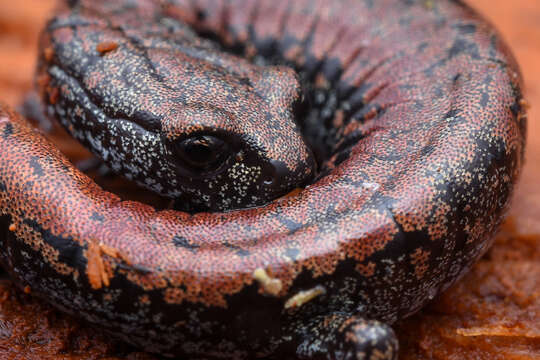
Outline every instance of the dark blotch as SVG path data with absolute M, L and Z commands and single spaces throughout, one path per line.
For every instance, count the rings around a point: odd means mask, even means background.
M 59 252 L 58 260 L 74 268 L 81 268 L 81 264 L 85 264 L 86 260 L 83 254 L 84 248 L 77 243 L 72 237 L 63 237 L 55 235 L 49 230 L 44 229 L 39 223 L 31 219 L 24 219 L 23 222 L 37 232 L 40 233 L 44 242 Z
M 489 94 L 487 92 L 483 92 L 485 93 L 482 93 L 482 97 L 481 98 L 480 103 L 482 107 L 486 107 L 488 105 L 489 99 Z
M 250 254 L 250 252 L 236 245 L 226 242 L 223 245 L 228 248 L 234 250 L 237 254 L 238 255 L 243 257 L 251 255 Z
M 287 248 L 285 251 L 285 255 L 292 260 L 296 260 L 300 252 L 300 250 L 296 248 Z
M 322 71 L 321 71 L 325 78 L 329 80 L 331 82 L 336 82 L 342 72 L 342 65 L 339 59 L 335 58 L 327 58 L 324 62 L 323 66 L 322 67 Z
M 367 8 L 371 9 L 372 7 L 373 9 L 374 4 L 374 0 L 364 0 L 365 3 Z
M 103 222 L 105 220 L 104 216 L 96 212 L 93 212 L 90 218 L 91 220 L 99 222 Z
M 182 236 L 177 235 L 175 236 L 174 236 L 172 240 L 175 246 L 178 247 L 182 247 L 187 249 L 191 251 L 195 251 L 196 249 L 200 248 L 200 245 L 192 243 L 189 240 Z
M 3 130 L 2 134 L 2 138 L 5 139 L 6 139 L 13 134 L 14 131 L 13 126 L 11 123 L 7 123 Z
M 445 114 L 444 119 L 446 119 L 453 118 L 457 116 L 459 111 L 456 109 L 452 109 L 450 110 Z
M 517 102 L 510 106 L 510 109 L 515 118 L 516 118 L 521 111 L 521 106 Z
M 418 47 L 418 49 L 417 47 L 418 52 L 423 52 L 427 47 L 428 49 L 429 43 L 427 42 L 422 42 Z
M 198 22 L 202 22 L 206 20 L 207 16 L 206 12 L 205 11 L 201 9 L 197 9 L 196 13 L 195 15 Z
M 351 149 L 344 149 L 346 150 L 342 150 L 337 156 L 335 160 L 335 166 L 337 166 L 339 165 L 348 159 L 350 156 Z
M 35 156 L 32 156 L 30 160 L 29 164 L 33 170 L 35 175 L 39 176 L 40 177 L 44 175 L 44 171 L 40 163 L 39 162 L 39 157 Z
M 477 59 L 479 58 L 478 49 L 477 45 L 473 42 L 467 41 L 464 39 L 457 39 L 452 46 L 448 51 L 448 59 L 452 59 L 462 53 L 465 53 L 471 56 L 472 58 Z
M 429 154 L 433 153 L 434 149 L 433 145 L 429 144 L 431 145 L 424 146 L 421 151 L 421 155 L 425 157 L 426 156 L 431 155 Z
M 289 234 L 293 234 L 301 228 L 302 228 L 302 224 L 295 221 L 289 218 L 280 216 L 279 215 L 278 219 L 280 223 L 281 224 L 287 229 Z
M 466 24 L 462 25 L 458 25 L 457 28 L 461 34 L 467 35 L 476 33 L 477 28 L 475 24 Z

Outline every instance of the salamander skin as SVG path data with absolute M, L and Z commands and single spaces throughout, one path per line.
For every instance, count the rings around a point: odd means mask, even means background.
M 494 29 L 460 1 L 368 0 L 260 0 L 66 1 L 44 32 L 38 80 L 49 113 L 116 170 L 162 193 L 215 212 L 159 211 L 148 205 L 125 200 L 105 191 L 78 170 L 49 142 L 22 118 L 5 107 L 0 111 L 0 261 L 19 285 L 67 312 L 75 314 L 146 350 L 184 359 L 396 359 L 397 339 L 388 324 L 412 314 L 461 277 L 489 246 L 505 211 L 522 165 L 526 124 L 518 67 Z M 207 180 L 191 180 L 182 172 L 167 171 L 178 160 L 170 150 L 157 151 L 194 132 L 198 121 L 204 125 L 204 134 L 219 137 L 235 155 L 222 166 L 262 167 L 252 183 L 256 201 L 241 195 L 227 203 L 228 189 L 213 197 Z M 303 190 L 275 200 L 267 200 L 295 186 L 292 180 L 308 184 Z M 279 184 L 268 191 L 259 179 Z M 225 112 L 238 122 L 223 122 Z M 207 40 L 196 39 L 192 31 L 202 34 Z

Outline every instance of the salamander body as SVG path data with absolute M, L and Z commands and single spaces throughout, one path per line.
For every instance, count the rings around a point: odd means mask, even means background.
M 0 114 L 0 261 L 17 283 L 63 310 L 83 318 L 148 351 L 184 358 L 211 359 L 295 358 L 306 359 L 396 359 L 397 339 L 388 325 L 415 312 L 458 279 L 486 251 L 503 216 L 522 165 L 526 129 L 519 69 L 495 30 L 460 1 L 367 0 L 235 1 L 186 0 L 92 1 L 66 1 L 44 31 L 37 80 L 49 116 L 55 118 L 116 171 L 159 193 L 177 199 L 178 210 L 161 210 L 108 193 L 80 172 L 48 141 L 19 116 L 4 107 Z M 278 197 L 298 186 L 304 188 L 286 197 Z

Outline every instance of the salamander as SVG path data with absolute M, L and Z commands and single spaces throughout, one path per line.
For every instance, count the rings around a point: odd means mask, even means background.
M 74 167 L 51 142 L 19 115 L 2 105 L 0 112 L 0 261 L 18 286 L 144 350 L 184 359 L 397 359 L 399 346 L 390 324 L 412 314 L 460 278 L 489 247 L 503 217 L 523 163 L 526 120 L 519 67 L 495 29 L 459 0 L 271 0 L 78 0 L 64 1 L 42 34 L 37 83 L 47 113 L 109 165 L 111 169 L 164 196 L 175 198 L 175 209 L 161 209 L 110 194 Z

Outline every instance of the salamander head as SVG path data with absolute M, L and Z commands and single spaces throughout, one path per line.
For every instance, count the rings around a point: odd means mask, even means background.
M 181 208 L 217 211 L 262 205 L 308 182 L 314 175 L 315 162 L 295 120 L 295 106 L 301 99 L 300 84 L 293 69 L 280 66 L 257 66 L 244 59 L 220 51 L 213 45 L 196 39 L 190 31 L 179 25 L 173 42 L 168 27 L 157 37 L 154 27 L 147 32 L 137 28 L 130 29 L 131 38 L 126 37 L 123 30 L 102 30 L 99 26 L 76 28 L 84 22 L 70 12 L 54 19 L 44 34 L 40 73 L 43 97 L 48 104 L 48 112 L 59 120 L 67 130 L 100 157 L 116 172 L 159 194 L 177 199 Z M 102 43 L 115 45 L 103 51 Z M 102 21 L 96 17 L 96 25 Z
M 315 164 L 313 157 L 303 138 L 294 118 L 294 106 L 301 96 L 296 75 L 291 69 L 283 67 L 269 67 L 251 78 L 234 79 L 211 75 L 212 79 L 207 79 L 213 86 L 203 101 L 188 102 L 182 106 L 174 107 L 162 122 L 163 141 L 166 145 L 168 157 L 191 203 L 199 204 L 203 208 L 217 210 L 262 205 L 290 191 L 296 187 L 304 185 L 313 177 Z

